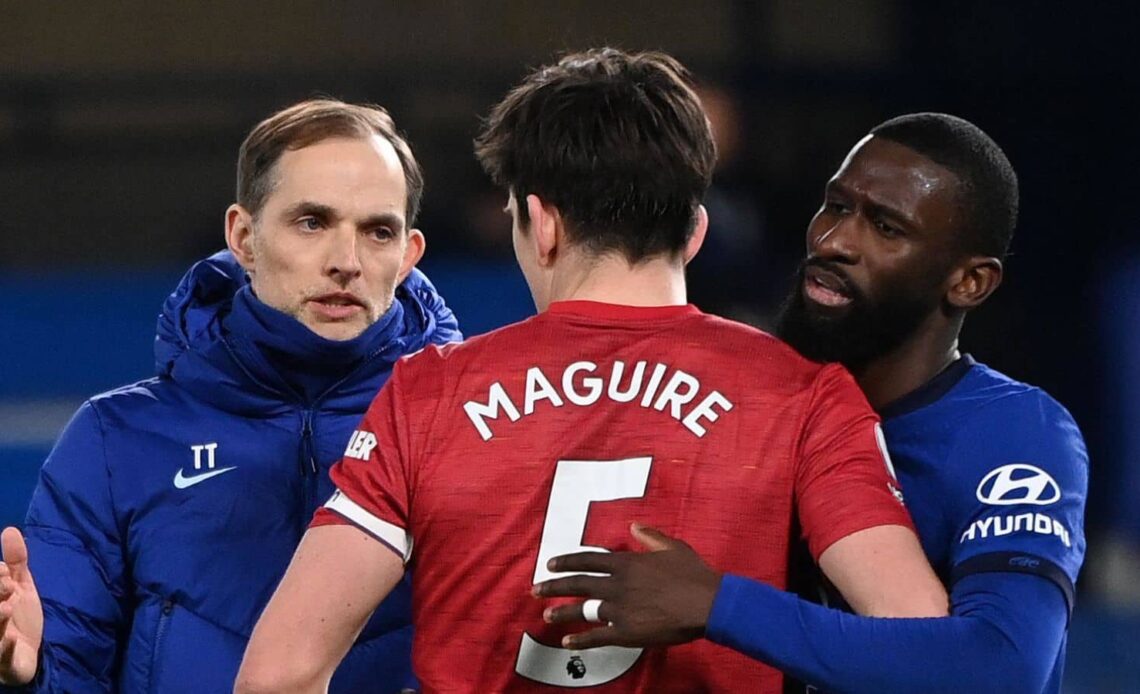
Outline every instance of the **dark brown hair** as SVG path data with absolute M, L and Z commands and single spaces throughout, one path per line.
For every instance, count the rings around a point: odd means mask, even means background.
M 286 150 L 297 150 L 331 138 L 364 138 L 379 135 L 392 143 L 404 171 L 407 195 L 405 215 L 408 228 L 412 226 L 418 213 L 424 186 L 423 175 L 407 141 L 397 131 L 393 120 L 384 108 L 370 104 L 351 104 L 333 99 L 311 99 L 293 105 L 272 115 L 255 126 L 240 146 L 237 168 L 237 202 L 256 217 L 273 187 L 274 166 Z
M 475 142 L 477 158 L 495 183 L 515 193 L 523 225 L 529 223 L 525 208 L 525 195 L 534 194 L 557 207 L 566 222 L 570 239 L 597 253 L 620 251 L 632 264 L 662 253 L 674 254 L 682 251 L 694 227 L 696 211 L 709 184 L 715 159 L 715 148 L 708 121 L 685 68 L 676 59 L 659 52 L 629 54 L 611 47 L 566 55 L 555 64 L 536 69 L 493 108 Z

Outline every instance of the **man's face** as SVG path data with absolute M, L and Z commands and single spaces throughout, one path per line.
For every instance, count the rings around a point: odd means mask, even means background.
M 227 215 L 227 237 L 233 250 L 251 276 L 252 289 L 262 302 L 292 316 L 322 337 L 339 341 L 355 338 L 387 312 L 394 298 L 394 291 L 422 255 L 424 242 L 421 232 L 405 228 L 406 186 L 403 169 L 392 145 L 379 135 L 366 138 L 334 138 L 282 154 L 271 174 L 274 185 L 255 221 L 241 206 L 232 206 Z
M 941 309 L 949 273 L 958 256 L 956 241 L 958 179 L 953 173 L 911 149 L 891 141 L 869 136 L 856 145 L 826 187 L 824 202 L 808 226 L 806 258 L 780 316 L 778 333 L 805 356 L 820 361 L 838 361 L 854 369 L 895 349 Z

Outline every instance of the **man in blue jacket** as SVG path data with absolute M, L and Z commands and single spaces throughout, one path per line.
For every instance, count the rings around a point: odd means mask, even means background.
M 424 251 L 424 236 L 413 226 L 423 187 L 422 174 L 412 152 L 383 108 L 312 99 L 277 113 L 255 127 L 239 150 L 237 201 L 226 212 L 227 250 L 194 265 L 162 308 L 156 341 L 156 377 L 94 397 L 79 409 L 44 464 L 22 535 L 14 527 L 4 531 L 0 574 L 0 682 L 39 692 L 229 692 L 254 623 L 281 577 L 316 507 L 333 493 L 327 470 L 353 443 L 349 436 L 396 360 L 427 345 L 460 339 L 456 321 L 427 278 L 412 269 Z M 405 585 L 375 612 L 333 681 L 332 691 L 392 693 L 411 680 L 409 592 Z

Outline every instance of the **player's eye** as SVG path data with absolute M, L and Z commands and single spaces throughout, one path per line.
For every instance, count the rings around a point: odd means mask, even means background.
M 376 238 L 383 241 L 393 239 L 396 235 L 392 227 L 384 226 L 379 226 L 371 229 L 371 234 Z
M 899 228 L 883 220 L 876 220 L 875 225 L 880 234 L 887 237 L 892 238 L 898 237 L 903 235 L 903 231 Z
M 848 206 L 842 202 L 833 200 L 825 201 L 825 208 L 827 212 L 834 214 L 844 214 L 849 210 Z
M 311 216 L 306 216 L 298 220 L 298 226 L 305 231 L 319 231 L 323 226 L 321 221 L 315 217 Z

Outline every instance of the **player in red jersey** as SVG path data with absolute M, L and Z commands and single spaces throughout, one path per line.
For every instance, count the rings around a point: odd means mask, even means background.
M 716 567 L 785 586 L 790 542 L 801 533 L 827 575 L 860 612 L 879 615 L 929 616 L 946 614 L 946 596 L 926 561 L 893 484 L 876 417 L 844 369 L 810 363 L 764 332 L 702 313 L 686 303 L 684 265 L 696 254 L 707 230 L 707 217 L 701 204 L 715 156 L 707 121 L 683 67 L 667 55 L 605 49 L 572 55 L 533 73 L 495 108 L 476 145 L 480 160 L 496 182 L 508 189 L 516 255 L 534 296 L 540 315 L 459 345 L 428 349 L 402 362 L 370 409 L 333 476 L 339 490 L 318 513 L 282 583 L 255 630 L 239 678 L 237 692 L 319 692 L 369 613 L 409 567 L 413 576 L 414 667 L 426 692 L 556 692 L 586 686 L 600 692 L 779 692 L 783 678 L 773 669 L 704 641 L 669 649 L 565 649 L 565 628 L 543 623 L 543 602 L 531 597 L 532 584 L 552 577 L 547 559 L 575 550 L 630 550 L 629 522 L 637 517 L 687 541 Z

